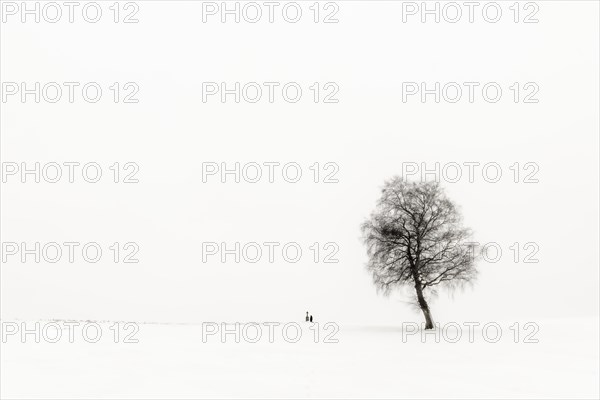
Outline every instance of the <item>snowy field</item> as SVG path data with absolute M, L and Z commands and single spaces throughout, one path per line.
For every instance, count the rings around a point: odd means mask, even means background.
M 449 343 L 456 337 L 457 331 L 449 325 L 444 332 L 438 331 L 440 340 L 437 344 L 434 332 L 422 339 L 421 332 L 412 333 L 413 325 L 405 326 L 404 341 L 401 325 L 379 326 L 339 325 L 339 332 L 328 338 L 339 343 L 325 343 L 325 335 L 334 331 L 319 325 L 318 343 L 314 342 L 314 332 L 302 321 L 302 334 L 297 343 L 285 342 L 280 326 L 273 327 L 273 343 L 269 343 L 267 327 L 263 326 L 261 339 L 255 343 L 235 342 L 231 333 L 223 344 L 218 334 L 206 336 L 206 344 L 202 340 L 202 324 L 142 324 L 134 337 L 139 343 L 114 343 L 110 323 L 100 323 L 104 336 L 96 343 L 87 343 L 74 327 L 74 343 L 69 343 L 66 332 L 58 343 L 35 343 L 33 334 L 22 344 L 18 335 L 8 336 L 2 346 L 2 398 L 232 398 L 240 397 L 263 398 L 510 398 L 598 398 L 598 319 L 564 319 L 538 322 L 539 331 L 525 330 L 521 322 L 518 344 L 509 323 L 498 323 L 503 333 L 496 343 L 491 343 L 496 335 L 491 327 L 485 337 L 480 325 L 471 332 L 472 344 L 466 325 L 456 343 Z M 244 337 L 255 338 L 255 332 L 248 327 Z M 295 330 L 289 329 L 289 337 L 293 338 Z

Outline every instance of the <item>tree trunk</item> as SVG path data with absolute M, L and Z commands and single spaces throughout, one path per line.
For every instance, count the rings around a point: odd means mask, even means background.
M 421 306 L 421 308 L 425 317 L 426 322 L 425 329 L 433 329 L 434 327 L 433 320 L 431 316 L 431 313 L 427 305 L 424 306 L 426 307 Z
M 430 310 L 426 301 L 423 295 L 421 284 L 418 280 L 415 284 L 415 288 L 417 293 L 417 297 L 419 305 L 424 315 L 426 322 L 425 329 L 433 329 L 434 327 L 433 321 Z

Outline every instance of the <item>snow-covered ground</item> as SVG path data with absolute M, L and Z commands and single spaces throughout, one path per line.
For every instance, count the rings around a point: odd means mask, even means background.
M 423 338 L 412 324 L 401 324 L 382 326 L 339 325 L 338 332 L 333 325 L 300 323 L 302 334 L 296 344 L 284 340 L 282 325 L 273 325 L 271 344 L 268 325 L 261 325 L 262 336 L 255 344 L 244 341 L 256 337 L 256 326 L 240 325 L 240 343 L 235 343 L 235 334 L 228 334 L 223 344 L 218 333 L 202 338 L 202 333 L 220 326 L 196 324 L 139 324 L 139 331 L 128 339 L 137 339 L 139 343 L 124 343 L 126 334 L 133 332 L 134 327 L 119 325 L 119 343 L 114 343 L 114 323 L 99 323 L 103 335 L 97 343 L 86 343 L 82 333 L 83 321 L 72 328 L 74 343 L 70 343 L 66 330 L 58 343 L 47 343 L 43 337 L 54 339 L 53 325 L 49 325 L 38 344 L 33 334 L 27 335 L 24 344 L 18 334 L 6 336 L 1 346 L 1 398 L 219 398 L 238 397 L 273 398 L 516 398 L 599 398 L 598 319 L 537 320 L 539 329 L 520 320 L 518 339 L 514 322 L 498 322 L 503 334 L 495 344 L 496 328 L 490 324 L 485 335 L 482 328 L 484 321 L 469 334 L 468 324 L 462 322 L 461 338 L 450 344 L 456 337 L 456 325 L 447 324 L 444 331 L 438 331 L 439 344 L 433 332 Z M 17 327 L 34 328 L 33 321 L 17 321 Z M 291 324 L 287 332 L 289 340 L 297 336 Z M 91 327 L 86 334 L 92 339 L 96 336 Z M 5 332 L 12 329 L 8 325 L 3 321 Z M 318 326 L 319 336 L 315 344 L 315 332 Z

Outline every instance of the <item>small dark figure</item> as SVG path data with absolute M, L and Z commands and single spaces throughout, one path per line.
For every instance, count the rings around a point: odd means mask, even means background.
M 313 321 L 313 317 L 314 316 L 310 315 L 310 320 L 311 324 Z
M 306 315 L 305 321 L 308 322 L 309 320 L 309 315 L 307 310 Z

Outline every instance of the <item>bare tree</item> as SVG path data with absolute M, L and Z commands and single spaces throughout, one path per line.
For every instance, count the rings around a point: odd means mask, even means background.
M 416 303 L 423 312 L 426 322 L 425 329 L 432 329 L 434 325 L 430 309 L 426 299 L 428 294 L 435 294 L 437 287 L 444 286 L 451 288 L 460 287 L 476 278 L 475 264 L 469 241 L 470 231 L 462 227 L 460 214 L 455 206 L 447 197 L 439 184 L 431 182 L 407 182 L 400 177 L 396 177 L 385 183 L 376 209 L 371 216 L 362 226 L 363 237 L 368 249 L 369 261 L 367 267 L 372 273 L 373 279 L 377 288 L 387 295 L 393 289 L 409 285 L 414 286 L 416 294 Z

